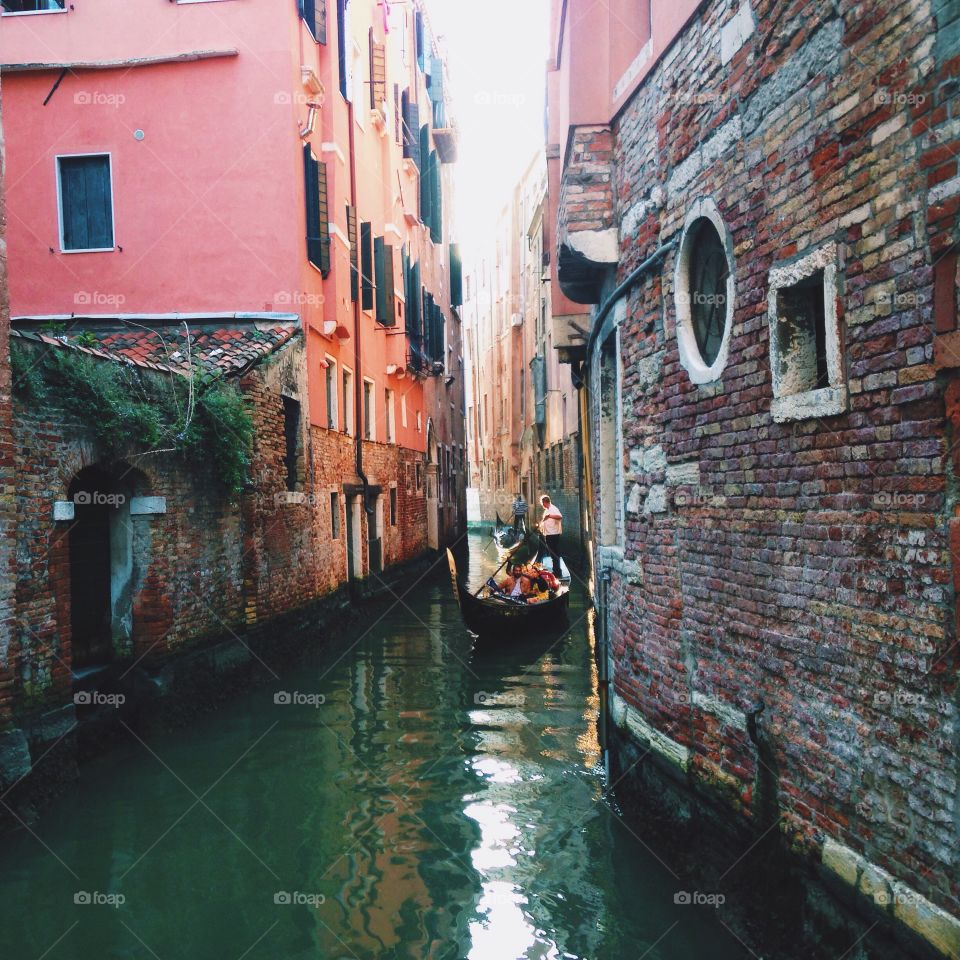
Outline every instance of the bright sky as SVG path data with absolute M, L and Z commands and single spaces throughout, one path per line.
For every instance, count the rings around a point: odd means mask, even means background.
M 478 246 L 490 246 L 496 216 L 509 199 L 511 190 L 544 140 L 544 94 L 549 25 L 549 0 L 426 0 L 431 23 L 448 60 L 452 106 L 460 131 L 459 160 L 456 166 L 456 232 L 467 256 Z

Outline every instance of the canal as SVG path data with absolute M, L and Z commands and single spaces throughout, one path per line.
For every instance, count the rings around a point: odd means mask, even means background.
M 131 742 L 84 767 L 81 784 L 46 810 L 37 828 L 3 837 L 0 855 L 0 919 L 6 960 L 145 958 L 164 960 L 347 960 L 511 960 L 517 958 L 616 960 L 731 960 L 748 956 L 714 909 L 674 902 L 684 885 L 606 804 L 595 724 L 598 701 L 583 592 L 577 587 L 569 632 L 559 640 L 478 650 L 460 623 L 445 570 L 438 570 L 401 602 L 374 607 L 351 641 L 324 642 L 292 672 L 174 733 Z M 492 570 L 488 539 L 471 539 L 471 580 Z

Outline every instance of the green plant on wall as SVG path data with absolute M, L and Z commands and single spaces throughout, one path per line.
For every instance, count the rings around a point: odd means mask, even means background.
M 190 376 L 152 373 L 122 362 L 111 362 L 67 350 L 26 348 L 15 340 L 11 344 L 11 361 L 14 390 L 27 401 L 53 403 L 83 423 L 106 453 L 117 456 L 136 446 L 143 456 L 173 453 L 196 465 L 212 465 L 221 482 L 229 492 L 238 492 L 246 484 L 254 431 L 252 419 L 240 389 L 232 382 L 208 376 L 197 366 Z

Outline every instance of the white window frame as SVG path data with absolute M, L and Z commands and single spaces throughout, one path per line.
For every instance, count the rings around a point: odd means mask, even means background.
M 57 190 L 58 223 L 60 251 L 63 254 L 78 254 L 98 252 L 111 252 L 117 249 L 116 213 L 114 184 L 113 179 L 113 160 L 111 151 L 92 151 L 80 153 L 58 154 L 54 157 L 56 186 Z M 69 159 L 83 157 L 104 157 L 108 157 L 108 165 L 110 186 L 111 230 L 114 242 L 112 246 L 96 248 L 68 249 L 64 248 L 64 230 L 62 192 L 62 181 L 60 169 L 60 159 Z M 42 11 L 45 13 L 54 11 Z
M 332 381 L 332 391 L 325 389 L 325 401 L 327 405 L 327 429 L 334 431 L 340 431 L 339 389 L 340 389 L 338 361 L 327 353 L 324 358 L 327 362 L 325 388 Z M 332 411 L 330 407 L 330 400 L 332 396 Z
M 354 407 L 355 403 L 354 373 L 352 369 L 343 364 L 342 368 L 341 383 L 343 375 L 349 375 L 350 383 L 349 391 L 344 384 L 343 412 L 343 432 L 349 436 L 354 436 L 356 419 Z
M 0 13 L 3 17 L 12 16 L 28 16 L 45 15 L 63 13 L 67 13 L 69 10 L 65 3 L 64 7 L 51 9 L 28 11 L 8 11 L 0 9 Z
M 384 396 L 385 402 L 386 421 L 385 425 L 386 437 L 386 442 L 392 444 L 396 444 L 396 426 L 395 403 L 395 395 L 393 390 L 386 387 Z
M 736 266 L 733 250 L 733 239 L 713 198 L 705 197 L 694 202 L 685 219 L 674 274 L 674 297 L 677 340 L 681 365 L 686 369 L 692 382 L 696 384 L 706 384 L 718 381 L 727 364 L 734 317 L 736 276 Z M 700 219 L 706 219 L 714 226 L 721 240 L 726 254 L 728 269 L 726 288 L 726 308 L 723 337 L 716 358 L 708 366 L 701 355 L 693 328 L 690 287 L 691 238 L 690 229 Z
M 836 242 L 830 241 L 792 263 L 772 268 L 768 275 L 768 310 L 770 363 L 773 394 L 770 411 L 775 422 L 782 422 L 837 415 L 847 411 L 848 390 L 844 371 L 840 327 L 837 309 L 837 276 L 838 248 Z M 779 315 L 778 295 L 780 290 L 791 287 L 821 271 L 823 272 L 823 284 L 826 355 L 829 386 L 788 393 L 784 392 L 778 331 Z
M 363 377 L 364 389 L 363 430 L 363 439 L 373 442 L 377 440 L 376 389 L 376 385 L 375 381 L 367 377 Z M 371 392 L 369 405 L 366 402 L 366 390 L 368 384 Z M 369 406 L 371 416 L 367 417 L 367 409 Z

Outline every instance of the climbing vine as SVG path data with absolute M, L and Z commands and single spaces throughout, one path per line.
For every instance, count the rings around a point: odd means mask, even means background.
M 128 364 L 105 361 L 70 350 L 26 348 L 14 339 L 11 343 L 11 365 L 15 392 L 29 401 L 52 403 L 82 422 L 109 456 L 124 454 L 132 447 L 139 448 L 138 458 L 168 453 L 175 454 L 196 465 L 211 465 L 227 491 L 239 492 L 247 481 L 254 430 L 252 418 L 240 390 L 234 383 L 210 376 L 195 366 L 190 376 L 153 373 Z

